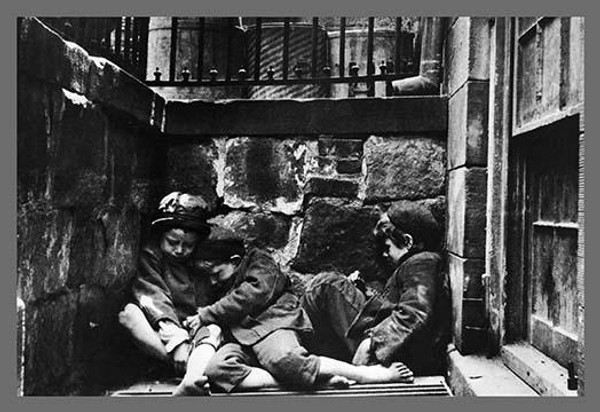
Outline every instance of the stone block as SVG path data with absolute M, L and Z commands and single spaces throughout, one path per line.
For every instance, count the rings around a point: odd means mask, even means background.
M 359 186 L 358 182 L 354 181 L 330 178 L 312 177 L 308 181 L 305 190 L 306 195 L 312 195 L 322 197 L 333 197 L 356 198 L 358 194 Z
M 17 176 L 18 198 L 20 202 L 43 199 L 45 195 L 48 173 L 49 160 L 48 143 L 52 129 L 51 119 L 55 109 L 48 97 L 47 86 L 26 76 L 18 76 L 17 91 Z
M 461 257 L 483 258 L 485 254 L 486 201 L 486 194 L 487 180 L 485 168 L 460 168 L 449 172 L 448 195 L 448 201 L 447 246 L 449 251 Z
M 126 335 L 118 323 L 117 314 L 125 300 L 123 294 L 116 294 L 94 286 L 83 285 L 78 291 L 77 307 L 73 325 L 73 355 L 75 376 L 71 377 L 71 381 L 75 381 L 84 394 L 101 393 L 108 385 L 113 386 L 119 381 L 115 376 L 117 369 L 123 374 L 127 373 L 122 364 L 118 365 L 118 352 L 121 348 L 115 345 L 117 335 Z
M 86 283 L 111 288 L 119 288 L 127 285 L 136 272 L 138 251 L 140 246 L 140 217 L 138 212 L 134 207 L 128 206 L 118 209 L 111 206 L 106 206 L 96 213 L 97 227 L 102 235 L 96 237 L 100 242 L 97 247 L 101 253 L 101 258 L 97 260 L 97 264 L 93 271 L 89 271 L 86 275 Z
M 218 156 L 217 148 L 210 142 L 207 144 L 189 143 L 170 146 L 167 150 L 166 182 L 165 193 L 173 191 L 179 191 L 193 194 L 200 195 L 215 209 L 217 202 L 217 198 L 216 189 L 218 176 L 213 163 Z
M 489 82 L 469 81 L 449 99 L 448 148 L 448 169 L 454 169 L 460 166 L 485 166 L 487 162 L 488 124 L 488 110 Z
M 71 261 L 71 242 L 74 230 L 74 221 L 72 212 L 65 210 L 48 210 L 41 207 L 37 210 L 30 210 L 26 207 L 21 206 L 18 210 L 17 217 L 17 241 L 18 261 L 17 270 L 21 293 L 25 301 L 32 301 L 64 290 L 67 285 Z
M 366 201 L 370 203 L 382 200 L 431 198 L 445 193 L 446 176 L 446 148 L 445 142 L 435 138 L 427 137 L 384 137 L 372 136 L 366 141 L 364 155 L 367 169 L 366 182 Z
M 258 208 L 291 215 L 295 214 L 300 210 L 303 200 L 303 191 L 306 146 L 298 140 L 280 140 L 264 138 L 235 138 L 227 141 L 224 180 L 224 201 L 226 205 L 235 208 Z
M 99 108 L 84 97 L 67 91 L 63 89 L 61 93 L 51 96 L 62 104 L 51 121 L 53 129 L 50 143 L 51 161 L 50 166 L 51 170 L 50 191 L 53 204 L 59 207 L 67 207 L 85 205 L 91 206 L 103 202 L 109 190 L 108 184 L 107 167 L 109 162 L 107 156 L 107 119 Z
M 333 156 L 343 158 L 351 157 L 354 158 L 361 158 L 363 151 L 363 141 L 359 139 L 347 139 L 324 137 L 319 137 L 318 144 L 319 154 L 322 156 Z
M 218 103 L 200 100 L 186 101 L 168 101 L 166 108 L 166 117 L 165 132 L 174 136 L 197 135 L 263 136 L 286 135 L 292 131 L 297 135 L 347 134 L 394 133 L 445 133 L 447 126 L 447 99 L 443 96 L 419 96 L 390 99 L 386 98 L 371 98 L 284 100 L 236 100 Z
M 23 18 L 20 25 L 18 59 L 19 69 L 40 80 L 58 85 L 73 92 L 84 94 L 88 76 L 90 62 L 88 53 L 80 46 L 74 43 L 65 41 L 56 33 L 35 18 Z
M 340 174 L 360 174 L 362 170 L 362 160 L 356 160 L 340 159 L 337 160 L 336 171 Z
M 162 97 L 158 96 L 152 90 L 139 80 L 113 63 L 103 58 L 92 57 L 89 72 L 89 86 L 86 94 L 90 100 L 104 104 L 131 117 L 144 125 L 152 125 L 161 126 L 162 122 L 157 124 L 160 108 L 165 106 L 161 101 Z
M 27 355 L 25 369 L 24 395 L 68 395 L 69 388 L 65 387 L 64 383 L 69 374 L 73 372 L 73 346 L 72 333 L 76 310 L 76 296 L 71 294 L 60 295 L 55 299 L 27 305 L 26 322 L 27 333 L 25 347 Z
M 490 44 L 489 19 L 484 17 L 459 17 L 449 31 L 446 42 L 445 70 L 448 93 L 451 97 L 467 80 L 489 80 L 489 50 Z
M 211 219 L 211 222 L 230 229 L 239 234 L 245 239 L 247 246 L 271 250 L 284 248 L 287 244 L 289 240 L 291 223 L 291 219 L 286 216 L 275 214 L 262 212 L 252 213 L 238 211 L 234 211 L 224 216 L 221 216 Z
M 292 265 L 293 270 L 303 273 L 310 273 L 314 274 L 326 270 L 336 270 L 346 274 L 359 270 L 367 278 L 375 276 L 380 273 L 381 268 L 376 265 L 377 258 L 372 230 L 379 217 L 378 210 L 374 207 L 364 207 L 357 203 L 341 199 L 325 198 L 313 198 L 306 209 L 304 223 L 301 234 L 298 255 Z

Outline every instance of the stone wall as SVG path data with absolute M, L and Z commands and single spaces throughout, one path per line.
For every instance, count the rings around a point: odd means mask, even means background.
M 168 190 L 181 190 L 206 195 L 217 208 L 213 221 L 245 234 L 249 245 L 269 249 L 283 266 L 301 283 L 312 275 L 325 270 L 335 270 L 346 274 L 358 270 L 377 287 L 386 269 L 378 263 L 371 231 L 379 216 L 393 201 L 403 199 L 426 203 L 444 225 L 445 219 L 446 171 L 445 106 L 443 97 L 425 98 L 288 101 L 236 101 L 210 105 L 202 101 L 172 102 L 167 103 L 166 132 L 172 133 L 168 153 Z
M 489 51 L 490 47 L 488 18 L 459 17 L 450 19 L 445 48 L 445 92 L 448 96 L 448 208 L 447 243 L 450 277 L 453 295 L 454 341 L 460 352 L 464 354 L 485 350 L 487 335 L 485 309 L 485 293 L 481 277 L 485 270 L 486 212 L 488 141 Z
M 165 101 L 107 60 L 91 57 L 76 44 L 65 42 L 35 19 L 24 19 L 19 23 L 17 127 L 18 139 L 17 224 L 18 232 L 17 297 L 21 299 L 25 316 L 20 333 L 24 338 L 19 361 L 20 390 L 23 395 L 95 394 L 135 373 L 134 350 L 119 328 L 116 315 L 126 296 L 130 279 L 134 274 L 140 238 L 151 211 L 162 194 L 164 177 L 159 165 L 166 163 L 156 142 Z
M 134 272 L 138 249 L 160 197 L 175 189 L 205 196 L 215 207 L 214 221 L 243 233 L 249 245 L 268 249 L 291 275 L 299 289 L 310 276 L 326 269 L 348 273 L 358 270 L 377 287 L 385 269 L 378 264 L 370 232 L 378 217 L 394 200 L 405 199 L 426 203 L 443 223 L 445 219 L 447 105 L 444 97 L 420 98 L 206 102 L 166 101 L 105 59 L 91 57 L 77 45 L 65 41 L 34 19 L 22 19 L 19 25 L 18 132 L 18 297 L 23 303 L 23 355 L 21 391 L 26 395 L 97 394 L 137 375 L 144 365 L 117 323 L 117 312 L 124 301 Z

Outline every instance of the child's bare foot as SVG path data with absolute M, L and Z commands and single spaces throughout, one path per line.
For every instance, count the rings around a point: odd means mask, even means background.
M 339 375 L 335 375 L 330 378 L 325 382 L 325 386 L 327 386 L 339 389 L 344 389 L 355 383 L 356 383 L 356 381 L 348 379 L 349 378 Z
M 192 382 L 183 380 L 181 382 L 173 392 L 172 396 L 210 396 L 210 387 L 208 381 L 206 377 L 201 377 L 203 378 Z
M 361 378 L 357 379 L 360 383 L 376 383 L 397 382 L 410 383 L 414 381 L 413 372 L 401 362 L 391 363 L 390 367 L 385 367 L 381 365 L 359 366 Z

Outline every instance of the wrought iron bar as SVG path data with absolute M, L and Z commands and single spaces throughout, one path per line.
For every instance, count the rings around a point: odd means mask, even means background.
M 373 62 L 374 42 L 374 17 L 368 17 L 368 28 L 367 51 L 367 77 L 370 79 L 374 72 L 375 67 Z M 367 96 L 371 97 L 375 95 L 375 85 L 373 81 L 367 80 L 368 86 Z
M 339 61 L 339 75 L 342 79 L 345 75 L 345 47 L 346 17 L 340 17 L 340 28 Z
M 232 50 L 233 36 L 235 24 L 235 18 L 228 18 L 227 31 L 227 36 L 226 59 L 226 64 L 225 79 L 228 83 L 231 79 L 232 65 Z
M 106 55 L 107 54 L 111 52 L 111 19 L 107 18 L 103 20 L 104 24 L 103 22 L 104 35 L 103 40 L 104 44 L 103 51 Z
M 124 61 L 129 62 L 130 62 L 131 56 L 131 17 L 126 17 L 125 19 L 124 42 Z
M 149 25 L 150 17 L 143 17 L 141 23 L 141 33 L 140 56 L 140 60 L 141 60 L 139 69 L 140 77 L 141 79 L 145 79 L 146 74 L 147 70 L 147 59 L 148 45 Z
M 256 43 L 255 50 L 255 57 L 254 55 L 255 62 L 255 66 L 254 79 L 258 81 L 260 77 L 261 48 L 262 28 L 262 18 L 256 17 L 255 38 Z
M 122 30 L 123 18 L 121 17 L 119 18 L 118 19 L 118 24 L 116 25 L 115 38 L 115 54 L 119 59 L 121 55 L 122 39 Z
M 198 23 L 198 48 L 197 71 L 197 79 L 202 81 L 203 73 L 204 49 L 204 44 L 205 22 L 205 18 L 201 17 Z
M 401 59 L 403 55 L 404 49 L 404 45 L 402 39 L 402 18 L 398 17 L 396 18 L 395 41 L 394 68 L 394 73 L 400 73 L 404 68 L 402 64 Z
M 284 80 L 288 80 L 289 62 L 289 48 L 290 26 L 290 18 L 284 18 L 284 25 L 283 48 L 283 52 L 282 73 L 282 77 Z
M 174 82 L 176 73 L 176 62 L 178 30 L 178 18 L 172 16 L 171 23 L 171 37 L 170 52 L 169 75 L 169 80 Z
M 318 55 L 317 51 L 318 39 L 319 18 L 312 18 L 312 53 L 311 76 L 313 79 L 317 77 L 317 73 Z

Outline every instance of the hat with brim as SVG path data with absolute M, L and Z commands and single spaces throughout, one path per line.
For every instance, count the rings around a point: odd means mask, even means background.
M 152 223 L 152 227 L 156 228 L 165 229 L 177 227 L 193 230 L 205 234 L 210 233 L 211 227 L 207 222 L 208 209 L 208 205 L 201 196 L 191 195 L 179 192 L 173 192 L 163 198 L 160 203 L 157 217 Z

